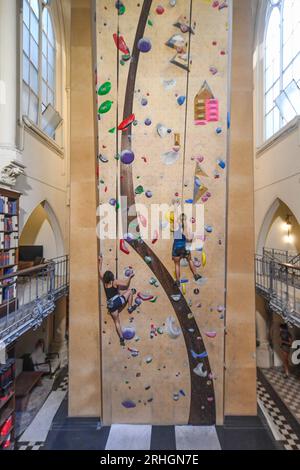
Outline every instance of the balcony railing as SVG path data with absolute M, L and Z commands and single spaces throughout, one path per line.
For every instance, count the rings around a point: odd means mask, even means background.
M 38 328 L 46 317 L 54 311 L 56 301 L 60 298 L 68 294 L 69 278 L 68 256 L 62 256 L 48 261 L 42 264 L 32 268 L 22 270 L 0 277 L 0 288 L 6 287 L 14 287 L 11 290 L 12 294 L 17 293 L 11 298 L 7 298 L 4 304 L 0 305 L 0 343 L 5 346 L 14 341 L 31 328 Z M 6 289 L 9 293 L 11 289 Z
M 275 261 L 287 264 L 292 264 L 296 266 L 300 266 L 300 254 L 295 252 L 285 251 L 285 250 L 266 248 L 267 247 L 263 248 L 263 256 L 266 258 L 270 258 L 274 260 Z
M 284 320 L 300 328 L 300 267 L 296 265 L 288 263 L 281 263 L 268 256 L 255 255 L 256 275 L 256 288 L 258 292 L 268 300 L 271 309 L 282 316 Z

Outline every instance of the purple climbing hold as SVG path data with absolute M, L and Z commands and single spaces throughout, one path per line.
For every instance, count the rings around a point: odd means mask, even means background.
M 149 190 L 145 192 L 146 197 L 148 198 L 152 198 L 153 195 L 151 191 Z
M 134 161 L 135 157 L 134 153 L 130 150 L 124 150 L 121 155 L 121 159 L 122 163 L 128 165 L 132 163 Z
M 136 404 L 131 400 L 126 400 L 122 402 L 122 405 L 124 408 L 131 409 L 136 407 Z
M 136 298 L 135 303 L 135 304 L 139 306 L 140 305 L 142 304 L 142 300 L 140 298 Z
M 145 53 L 149 52 L 152 48 L 152 45 L 150 40 L 146 38 L 141 38 L 138 43 L 138 48 L 140 52 Z
M 127 327 L 123 329 L 123 336 L 125 340 L 129 340 L 133 339 L 136 333 L 134 328 L 130 327 Z
M 151 126 L 152 122 L 150 118 L 147 118 L 144 123 L 145 123 L 146 126 Z
M 147 106 L 148 102 L 149 101 L 145 98 L 142 98 L 141 101 L 141 105 L 143 106 Z

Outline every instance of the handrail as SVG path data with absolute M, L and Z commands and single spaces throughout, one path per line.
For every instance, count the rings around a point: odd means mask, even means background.
M 47 262 L 30 268 L 28 268 L 14 272 L 12 272 L 12 273 L 0 276 L 0 283 L 4 280 L 9 279 L 13 277 L 24 276 L 28 275 L 41 271 L 46 268 L 51 264 L 51 261 Z
M 273 261 L 270 262 L 286 268 L 291 269 L 295 271 L 295 270 L 300 272 L 300 266 L 296 266 L 292 264 L 288 263 L 284 263 L 278 262 L 273 260 Z

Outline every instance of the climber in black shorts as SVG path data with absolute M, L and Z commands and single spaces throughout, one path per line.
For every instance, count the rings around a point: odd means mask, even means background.
M 102 255 L 99 258 L 99 274 L 104 286 L 104 288 L 107 300 L 107 305 L 108 311 L 113 319 L 116 329 L 118 335 L 120 339 L 120 343 L 123 347 L 125 344 L 120 319 L 120 313 L 128 302 L 128 311 L 130 314 L 134 312 L 137 307 L 136 303 L 133 306 L 133 300 L 135 292 L 135 289 L 129 289 L 130 284 L 131 280 L 134 276 L 134 272 L 125 280 L 121 280 L 115 279 L 114 274 L 110 271 L 106 271 L 103 275 L 102 270 Z

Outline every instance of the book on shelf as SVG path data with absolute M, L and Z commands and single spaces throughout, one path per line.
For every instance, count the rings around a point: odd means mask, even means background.
M 8 197 L 4 196 L 0 196 L 0 213 L 2 214 L 17 215 L 17 200 L 10 200 Z
M 0 267 L 6 267 L 4 266 L 14 265 L 16 262 L 16 250 L 14 249 L 9 249 L 8 251 L 4 251 L 0 252 Z

